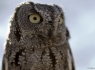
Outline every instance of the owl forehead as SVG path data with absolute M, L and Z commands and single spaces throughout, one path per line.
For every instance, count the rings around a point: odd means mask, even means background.
M 41 4 L 35 4 L 34 7 L 35 10 L 40 13 L 45 15 L 55 17 L 61 14 L 62 13 L 61 8 L 60 9 L 57 5 L 53 5 Z
M 41 4 L 35 4 L 34 8 L 38 11 L 40 11 L 38 12 L 43 11 L 48 13 L 52 13 L 57 12 L 58 15 L 59 11 L 55 6 L 51 5 L 47 5 L 43 4 L 45 5 Z
M 27 3 L 23 3 L 22 9 L 23 8 L 25 14 L 25 10 L 27 13 L 27 10 L 32 9 L 31 12 L 35 10 L 35 12 L 37 12 L 41 14 L 42 16 L 47 17 L 51 17 L 55 18 L 61 14 L 62 13 L 63 13 L 61 8 L 59 6 L 52 4 L 54 5 L 41 4 L 31 2 Z

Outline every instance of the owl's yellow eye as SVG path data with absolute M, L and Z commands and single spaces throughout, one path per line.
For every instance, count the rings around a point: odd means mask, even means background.
M 59 24 L 62 24 L 63 22 L 63 18 L 61 16 L 59 19 Z
M 29 20 L 31 23 L 35 23 L 35 24 L 40 22 L 41 18 L 39 14 L 32 14 L 29 16 Z

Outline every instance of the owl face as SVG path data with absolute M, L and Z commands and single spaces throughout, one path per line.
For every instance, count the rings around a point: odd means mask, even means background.
M 51 38 L 62 35 L 64 33 L 65 35 L 65 30 L 64 19 L 64 15 L 61 8 L 56 5 L 52 5 L 40 4 L 35 4 L 32 2 L 26 2 L 28 3 L 24 3 L 19 6 L 18 7 L 18 11 L 15 11 L 18 13 L 16 14 L 18 26 L 20 26 L 20 29 L 23 36 L 29 35 L 32 36 L 39 36 L 39 35 L 44 37 L 47 38 Z

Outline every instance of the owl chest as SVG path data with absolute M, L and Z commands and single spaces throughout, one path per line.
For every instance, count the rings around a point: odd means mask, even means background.
M 20 68 L 22 70 L 39 70 L 37 69 L 44 70 L 59 70 L 57 69 L 61 70 L 65 69 L 63 68 L 66 67 L 66 62 L 67 64 L 66 59 L 67 61 L 66 53 L 67 55 L 66 48 L 64 51 L 64 47 L 60 46 L 58 47 L 51 47 L 43 49 L 36 50 L 36 49 L 29 50 L 29 49 L 21 51 L 15 53 L 15 55 L 13 53 L 11 55 L 9 59 L 9 68 L 12 68 L 10 69 L 15 68 Z M 12 58 L 13 55 L 15 56 L 13 57 Z

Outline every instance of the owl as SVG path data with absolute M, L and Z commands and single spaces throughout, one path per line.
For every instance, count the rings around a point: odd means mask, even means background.
M 54 4 L 52 5 L 42 4 L 30 2 L 25 2 L 20 4 L 16 7 L 16 8 L 10 20 L 9 25 L 9 33 L 7 37 L 5 46 L 5 50 L 2 63 L 2 70 L 75 70 L 74 61 L 71 49 L 70 48 L 68 40 L 69 40 L 70 35 L 68 30 L 66 26 L 65 25 L 65 21 L 64 14 L 61 7 L 58 6 Z

